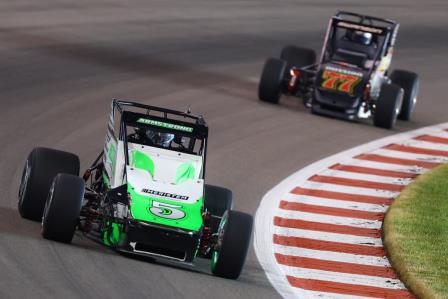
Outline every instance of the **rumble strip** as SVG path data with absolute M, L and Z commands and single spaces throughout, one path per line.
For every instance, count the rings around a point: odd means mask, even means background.
M 264 196 L 256 214 L 255 225 L 255 249 L 257 256 L 273 286 L 285 298 L 414 298 L 396 275 L 385 255 L 381 236 L 382 223 L 387 209 L 400 192 L 420 174 L 441 164 L 448 162 L 448 123 L 388 137 L 348 150 L 312 164 L 288 177 Z

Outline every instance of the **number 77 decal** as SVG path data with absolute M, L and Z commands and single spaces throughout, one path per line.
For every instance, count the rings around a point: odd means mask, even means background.
M 335 90 L 349 94 L 353 94 L 353 90 L 359 83 L 363 78 L 358 76 L 353 75 L 343 74 L 338 72 L 332 71 L 327 71 L 327 70 L 323 72 L 322 77 L 323 81 L 321 85 L 322 88 L 331 90 Z

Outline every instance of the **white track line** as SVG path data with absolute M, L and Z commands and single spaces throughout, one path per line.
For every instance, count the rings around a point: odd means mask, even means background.
M 300 220 L 316 222 L 328 224 L 340 225 L 344 225 L 354 227 L 361 227 L 371 229 L 377 229 L 381 228 L 382 221 L 366 220 L 354 218 L 334 216 L 303 212 L 278 209 L 275 213 L 275 215 L 283 218 Z
M 448 151 L 448 144 L 443 144 L 430 142 L 426 141 L 418 140 L 408 140 L 410 141 L 403 142 L 402 145 L 420 148 L 427 149 L 437 150 Z
M 360 180 L 370 181 L 379 183 L 383 183 L 401 185 L 407 185 L 413 180 L 405 178 L 397 178 L 382 176 L 368 174 L 364 174 L 352 172 L 329 169 L 326 169 L 319 173 L 319 175 L 323 175 L 336 177 L 353 179 Z
M 359 195 L 374 196 L 390 198 L 396 197 L 400 193 L 385 190 L 356 187 L 341 186 L 339 185 L 326 183 L 314 182 L 310 181 L 306 181 L 301 184 L 298 184 L 298 186 L 309 189 L 321 190 L 339 192 Z
M 439 137 L 443 138 L 448 139 L 448 133 L 447 131 L 443 131 L 439 130 L 440 131 L 428 132 L 427 135 L 435 136 L 433 137 Z M 425 133 L 421 134 L 421 135 L 425 135 L 423 134 Z M 418 134 L 417 136 L 419 136 Z
M 420 174 L 426 172 L 427 170 L 428 169 L 416 166 L 409 166 L 393 164 L 384 163 L 364 160 L 350 158 L 343 161 L 340 163 L 355 166 L 359 166 L 363 167 L 374 168 L 382 170 L 386 170 L 403 172 L 407 173 Z
M 350 235 L 336 233 L 332 233 L 316 231 L 307 230 L 294 228 L 290 228 L 276 227 L 276 234 L 281 236 L 294 237 L 307 238 L 325 241 L 334 242 L 340 242 L 349 244 L 353 244 L 362 245 L 369 244 L 369 246 L 382 246 L 382 242 L 381 238 L 377 238 L 365 237 Z
M 393 289 L 401 289 L 405 288 L 401 281 L 397 279 L 394 279 L 381 277 L 366 275 L 362 275 L 345 273 L 328 271 L 309 269 L 280 265 L 281 268 L 286 275 L 292 276 L 297 278 L 322 280 L 348 284 L 355 284 L 365 286 L 369 286 Z
M 339 253 L 328 251 L 315 250 L 311 249 L 303 248 L 296 248 L 296 247 L 274 244 L 274 252 L 286 255 L 296 256 L 326 260 L 339 262 L 354 263 L 365 265 L 380 266 L 389 267 L 391 266 L 387 258 L 383 257 L 378 257 L 365 255 L 361 255 L 345 253 Z
M 316 197 L 304 195 L 297 195 L 289 193 L 283 196 L 283 200 L 291 202 L 298 202 L 306 204 L 321 206 L 338 208 L 356 210 L 362 211 L 377 212 L 385 212 L 389 206 L 383 205 L 353 202 L 349 201 L 335 200 Z
M 398 151 L 385 149 L 378 149 L 372 152 L 372 154 L 374 154 L 395 158 L 406 159 L 418 161 L 421 161 L 437 163 L 447 163 L 448 161 L 448 157 L 444 157 L 433 155 L 417 154 Z
M 361 160 L 354 157 L 363 154 L 375 154 L 393 158 L 442 163 L 448 162 L 448 158 L 439 155 L 411 153 L 382 148 L 391 144 L 405 145 L 423 149 L 446 151 L 448 145 L 412 139 L 417 136 L 426 135 L 448 138 L 448 132 L 442 130 L 448 128 L 448 123 L 388 137 L 365 144 L 314 163 L 288 177 L 264 196 L 256 214 L 254 247 L 258 258 L 272 284 L 284 298 L 368 298 L 341 294 L 335 290 L 326 292 L 318 291 L 326 288 L 307 290 L 291 286 L 286 275 L 303 279 L 315 279 L 315 283 L 340 283 L 389 289 L 405 290 L 404 286 L 398 279 L 378 277 L 390 273 L 388 269 L 368 275 L 358 269 L 374 269 L 368 266 L 391 267 L 386 257 L 352 254 L 346 252 L 370 252 L 358 248 L 382 248 L 382 242 L 375 231 L 381 228 L 382 221 L 360 219 L 332 215 L 350 216 L 348 212 L 359 217 L 378 217 L 373 213 L 382 213 L 386 211 L 387 205 L 360 203 L 350 200 L 342 193 L 341 200 L 314 196 L 293 194 L 292 190 L 298 187 L 309 189 L 343 193 L 352 195 L 371 196 L 387 198 L 395 198 L 400 193 L 390 191 L 348 186 L 339 184 L 314 182 L 308 179 L 315 175 L 365 181 L 403 186 L 411 182 L 410 178 L 402 179 L 379 174 L 360 174 L 349 171 L 327 169 L 336 164 L 418 174 L 428 170 L 420 167 Z M 298 226 L 294 228 L 274 226 L 274 216 L 282 217 L 287 223 L 282 225 Z M 343 269 L 339 272 L 332 272 L 340 267 L 336 262 L 360 265 L 352 269 Z M 279 243 L 291 245 L 287 246 L 272 243 L 274 234 Z M 287 207 L 280 208 L 281 200 L 289 202 Z M 285 265 L 278 263 L 275 254 L 284 261 Z M 320 223 L 314 230 L 309 222 Z M 322 249 L 318 242 L 328 242 Z M 307 289 L 315 289 L 314 285 L 308 285 Z M 304 260 L 311 264 L 301 266 Z M 348 250 L 343 246 L 356 246 Z M 338 231 L 336 232 L 325 232 L 321 230 Z M 350 185 L 351 181 L 342 183 Z M 323 269 L 332 271 L 317 270 Z

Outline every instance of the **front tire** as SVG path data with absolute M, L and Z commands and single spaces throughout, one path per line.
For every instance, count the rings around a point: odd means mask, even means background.
M 205 184 L 204 201 L 204 205 L 206 209 L 210 212 L 211 216 L 209 225 L 212 235 L 218 232 L 219 225 L 222 218 L 226 211 L 228 211 L 232 209 L 233 194 L 231 190 L 222 187 Z M 211 258 L 212 254 L 211 252 L 204 257 Z
M 403 88 L 404 92 L 402 108 L 398 117 L 401 120 L 409 121 L 417 103 L 417 99 L 419 87 L 419 78 L 417 74 L 412 72 L 401 70 L 396 70 L 391 74 L 390 78 L 393 83 Z
M 204 191 L 205 197 L 204 204 L 207 210 L 213 215 L 217 216 L 222 217 L 225 212 L 231 209 L 232 205 L 233 195 L 231 190 L 222 187 L 205 184 L 205 193 Z
M 245 213 L 234 211 L 227 211 L 223 217 L 218 232 L 218 240 L 212 255 L 211 266 L 213 274 L 217 276 L 232 279 L 238 279 L 244 265 L 248 250 L 252 233 L 253 217 Z
M 80 164 L 78 156 L 67 152 L 46 148 L 35 148 L 30 153 L 26 161 L 19 190 L 19 195 L 18 208 L 20 215 L 24 218 L 36 221 L 41 221 L 44 207 L 50 187 L 55 176 L 59 173 L 65 173 L 78 176 L 79 172 Z
M 381 89 L 380 95 L 377 101 L 373 119 L 375 126 L 387 129 L 392 129 L 395 124 L 402 105 L 403 99 L 403 90 L 400 86 L 393 84 L 384 84 Z
M 275 104 L 279 102 L 283 87 L 283 83 L 284 75 L 286 68 L 286 62 L 278 59 L 273 58 L 269 58 L 266 62 L 263 69 L 259 85 L 258 95 L 260 100 L 266 102 L 270 103 Z
M 47 239 L 67 243 L 71 243 L 74 234 L 80 213 L 85 189 L 85 184 L 84 180 L 76 176 L 67 174 L 58 174 L 54 179 L 48 195 L 44 210 L 42 221 L 42 236 Z

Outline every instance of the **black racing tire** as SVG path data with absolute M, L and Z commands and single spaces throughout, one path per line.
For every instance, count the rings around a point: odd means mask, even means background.
M 218 233 L 218 242 L 212 254 L 211 265 L 212 273 L 217 276 L 230 279 L 237 279 L 240 275 L 244 265 L 248 250 L 252 234 L 253 218 L 251 215 L 242 212 L 234 211 L 229 211 L 224 214 Z
M 217 216 L 222 217 L 226 211 L 231 210 L 232 206 L 233 195 L 231 190 L 222 187 L 205 184 L 205 195 L 204 204 L 206 209 L 213 215 Z
M 211 213 L 211 217 L 209 225 L 210 229 L 212 233 L 217 233 L 221 219 L 225 212 L 231 210 L 232 208 L 233 195 L 232 191 L 226 188 L 205 184 L 205 196 L 204 205 L 207 210 Z M 211 258 L 211 253 L 205 257 Z
M 401 70 L 396 70 L 391 74 L 390 78 L 393 84 L 400 86 L 404 91 L 403 102 L 402 107 L 397 119 L 408 121 L 410 120 L 416 105 L 419 87 L 419 78 L 417 74 L 412 72 Z
M 288 45 L 281 50 L 280 59 L 286 61 L 286 71 L 288 72 L 293 67 L 302 67 L 312 65 L 316 63 L 316 53 L 314 50 L 305 48 L 297 47 L 292 45 Z
M 27 159 L 24 168 L 21 182 L 19 190 L 19 195 L 18 208 L 20 215 L 24 218 L 36 221 L 41 221 L 43 212 L 49 189 L 55 176 L 59 173 L 65 173 L 79 176 L 80 164 L 78 156 L 67 152 L 46 148 L 39 147 L 32 150 Z
M 378 127 L 388 129 L 392 129 L 395 124 L 402 105 L 404 91 L 400 86 L 393 84 L 383 84 L 381 90 L 380 95 L 377 101 L 373 119 L 374 125 Z
M 42 236 L 47 239 L 71 244 L 78 221 L 84 196 L 85 186 L 84 180 L 80 177 L 68 174 L 58 174 L 54 179 L 48 194 L 48 198 L 46 202 L 42 219 Z
M 278 104 L 283 88 L 283 83 L 284 75 L 286 68 L 286 62 L 275 58 L 269 58 L 265 63 L 262 73 L 259 85 L 258 94 L 260 100 L 266 102 L 274 104 Z

